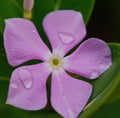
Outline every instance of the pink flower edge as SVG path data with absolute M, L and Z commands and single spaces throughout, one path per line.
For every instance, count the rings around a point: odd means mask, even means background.
M 94 79 L 98 77 L 109 68 L 112 63 L 111 57 L 111 53 L 109 48 L 105 42 L 97 38 L 91 38 L 81 44 L 75 52 L 68 56 L 65 56 L 67 53 L 69 51 L 83 39 L 86 33 L 85 25 L 82 17 L 81 13 L 75 11 L 69 10 L 62 10 L 60 11 L 56 11 L 48 14 L 45 18 L 43 22 L 43 26 L 52 46 L 52 53 L 48 48 L 43 42 L 38 33 L 33 23 L 27 20 L 19 18 L 8 19 L 6 22 L 6 25 L 4 33 L 4 42 L 7 55 L 8 61 L 12 66 L 16 66 L 21 64 L 29 60 L 36 59 L 45 61 L 43 63 L 27 66 L 20 67 L 13 71 L 10 82 L 9 90 L 8 94 L 7 103 L 19 108 L 27 110 L 38 110 L 43 108 L 47 105 L 47 101 L 46 82 L 49 75 L 52 73 L 51 98 L 51 103 L 54 109 L 65 118 L 76 118 L 83 109 L 87 103 L 91 95 L 92 91 L 92 85 L 84 81 L 75 79 L 69 76 L 65 71 L 68 71 L 85 77 L 89 79 Z

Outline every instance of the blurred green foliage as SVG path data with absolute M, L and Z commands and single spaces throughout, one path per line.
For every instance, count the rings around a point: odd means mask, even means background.
M 119 42 L 120 44 L 120 12 L 119 14 L 120 8 L 120 0 L 96 0 L 96 2 L 91 18 L 87 27 L 88 31 L 88 37 L 95 36 L 93 37 L 98 37 L 108 42 Z

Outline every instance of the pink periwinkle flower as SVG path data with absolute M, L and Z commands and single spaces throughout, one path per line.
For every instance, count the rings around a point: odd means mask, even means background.
M 17 66 L 29 60 L 42 60 L 42 63 L 26 66 L 18 67 L 12 74 L 10 82 L 9 90 L 8 94 L 7 103 L 22 109 L 29 110 L 39 110 L 45 107 L 47 103 L 46 80 L 51 73 L 51 104 L 54 109 L 65 118 L 76 118 L 83 109 L 87 103 L 91 95 L 92 91 L 92 85 L 85 81 L 77 79 L 69 75 L 65 71 L 80 75 L 89 79 L 93 79 L 98 77 L 111 66 L 111 53 L 109 48 L 105 42 L 97 38 L 91 38 L 85 41 L 71 54 L 66 56 L 66 54 L 84 38 L 86 34 L 86 30 L 84 22 L 81 13 L 75 11 L 69 10 L 61 10 L 59 11 L 51 12 L 44 18 L 43 23 L 44 30 L 47 35 L 52 47 L 52 53 L 49 49 L 44 43 L 40 37 L 35 27 L 32 22 L 21 18 L 14 18 L 6 20 L 6 25 L 4 35 L 4 42 L 8 60 L 11 66 Z

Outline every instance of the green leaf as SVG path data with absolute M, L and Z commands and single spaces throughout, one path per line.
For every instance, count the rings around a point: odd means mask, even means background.
M 8 87 L 9 83 L 9 79 L 5 77 L 0 77 L 0 109 L 2 109 L 5 105 L 5 103 L 7 95 Z
M 93 114 L 91 118 L 120 118 L 120 99 L 119 101 L 113 102 L 112 103 L 103 105 L 95 114 Z
M 107 99 L 107 102 L 106 100 L 105 104 L 109 104 L 113 102 L 119 101 L 120 99 L 120 82 L 118 87 L 117 85 L 117 87 L 114 91 L 109 98 L 111 99 Z
M 62 118 L 62 117 L 53 111 L 47 111 L 43 110 L 35 111 L 29 111 L 18 109 L 14 107 L 7 105 L 3 106 L 5 107 L 0 107 L 0 116 L 4 118 L 9 118 L 7 117 L 12 118 Z
M 96 80 L 93 80 L 92 85 L 93 83 L 94 88 L 91 98 L 88 105 L 86 107 L 83 112 L 79 117 L 80 118 L 88 118 L 90 116 L 106 102 L 107 102 L 108 99 L 111 99 L 111 97 L 115 98 L 114 97 L 116 96 L 110 96 L 114 93 L 114 92 L 119 85 L 120 87 L 120 44 L 115 43 L 111 44 L 113 43 L 109 44 L 110 47 L 112 52 L 112 59 L 113 63 L 111 67 L 102 75 Z M 114 95 L 116 95 L 115 93 Z
M 3 32 L 4 28 L 4 20 L 8 18 L 12 18 L 15 17 L 13 18 L 17 17 L 21 17 L 22 15 L 22 7 L 20 6 L 19 5 L 16 1 L 17 0 L 0 0 L 0 32 Z
M 90 1 L 82 0 L 56 0 L 54 8 L 55 10 L 62 9 L 62 10 L 65 9 L 71 9 L 82 12 L 85 22 L 87 23 L 89 19 L 94 6 L 95 0 L 88 0 Z
M 7 59 L 7 58 L 4 54 L 0 53 L 0 68 L 1 66 L 0 74 L 0 78 L 1 76 L 4 77 L 10 77 L 11 74 L 14 68 L 9 65 Z

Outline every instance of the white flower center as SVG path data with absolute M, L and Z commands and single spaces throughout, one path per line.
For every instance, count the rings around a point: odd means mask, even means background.
M 65 69 L 68 65 L 67 61 L 64 57 L 62 52 L 60 51 L 62 50 L 57 50 L 51 54 L 47 55 L 46 56 L 45 62 L 48 62 L 46 64 L 46 68 L 48 68 L 51 72 L 54 71 L 60 71 L 61 69 Z
M 49 59 L 48 63 L 49 62 L 50 67 L 54 68 L 52 69 L 57 69 L 63 66 L 63 63 L 62 58 L 61 58 L 57 56 L 53 56 Z

